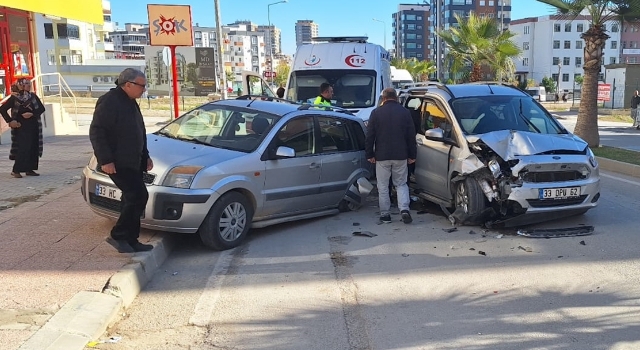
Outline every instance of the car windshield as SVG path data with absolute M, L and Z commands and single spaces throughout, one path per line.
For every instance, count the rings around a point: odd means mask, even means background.
M 372 70 L 322 70 L 294 71 L 291 75 L 291 79 L 287 96 L 291 100 L 301 103 L 312 103 L 320 93 L 320 87 L 322 83 L 328 83 L 332 85 L 334 92 L 332 103 L 337 106 L 348 108 L 363 108 L 375 106 L 376 98 L 376 72 Z
M 457 98 L 451 101 L 451 105 L 457 120 L 465 133 L 471 135 L 503 130 L 515 130 L 546 134 L 562 134 L 567 132 L 548 112 L 530 97 L 526 96 L 506 96 L 493 95 L 487 96 Z
M 257 148 L 271 127 L 279 118 L 279 116 L 265 113 L 257 110 L 231 107 L 218 104 L 205 104 L 185 114 L 159 130 L 155 134 L 194 143 L 244 152 L 252 152 Z

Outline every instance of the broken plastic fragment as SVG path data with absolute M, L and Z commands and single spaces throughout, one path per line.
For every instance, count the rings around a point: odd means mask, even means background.
M 352 233 L 354 234 L 352 235 L 359 236 L 370 237 L 374 237 L 378 235 L 369 231 L 356 231 Z
M 499 235 L 495 236 L 496 239 L 500 239 L 503 238 L 504 235 L 502 234 L 497 234 Z
M 454 228 L 442 229 L 442 230 L 448 233 L 454 232 L 458 230 L 457 228 L 453 227 Z
M 483 251 L 478 251 L 478 254 L 485 256 L 488 255 Z
M 534 238 L 552 238 L 567 237 L 580 236 L 591 235 L 594 231 L 594 226 L 581 226 L 579 227 L 575 227 L 552 229 L 544 229 L 522 230 L 518 230 L 517 234 L 522 236 Z
M 586 243 L 583 239 L 583 241 L 578 242 L 582 245 L 586 245 Z
M 518 246 L 519 249 L 527 252 L 531 252 L 533 251 L 531 247 L 525 247 L 527 248 L 520 246 Z

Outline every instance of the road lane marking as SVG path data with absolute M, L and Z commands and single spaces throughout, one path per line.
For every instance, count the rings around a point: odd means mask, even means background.
M 234 249 L 231 249 L 220 252 L 220 255 L 213 268 L 206 285 L 194 309 L 193 315 L 190 318 L 189 323 L 192 325 L 204 327 L 208 325 L 220 296 L 220 291 L 226 277 L 226 273 L 230 266 L 234 255 L 233 256 Z
M 629 180 L 615 176 L 601 173 L 600 176 L 612 179 L 630 184 L 638 186 L 640 186 L 640 182 L 636 181 Z

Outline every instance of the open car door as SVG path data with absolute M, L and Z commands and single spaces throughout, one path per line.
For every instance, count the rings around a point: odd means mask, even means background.
M 263 96 L 268 97 L 276 98 L 276 94 L 270 89 L 268 85 L 264 80 L 258 73 L 251 71 L 243 71 L 242 73 L 243 95 Z

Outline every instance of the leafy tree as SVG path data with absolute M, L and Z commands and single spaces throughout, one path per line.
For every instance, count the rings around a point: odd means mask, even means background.
M 448 58 L 451 70 L 454 74 L 459 73 L 470 72 L 469 81 L 476 81 L 482 80 L 482 73 L 483 67 L 487 69 L 500 80 L 511 80 L 516 69 L 512 59 L 518 57 L 522 51 L 511 39 L 516 35 L 509 31 L 502 31 L 494 19 L 487 17 L 480 17 L 471 12 L 468 18 L 462 18 L 458 14 L 454 14 L 459 26 L 436 32 L 443 40 L 449 49 Z
M 589 28 L 580 35 L 584 42 L 584 51 L 583 66 L 584 74 L 581 86 L 581 100 L 576 125 L 574 130 L 575 134 L 585 140 L 592 147 L 598 147 L 600 140 L 598 128 L 597 88 L 598 82 L 598 76 L 602 64 L 601 60 L 606 41 L 609 37 L 606 32 L 605 22 L 614 20 L 623 24 L 627 21 L 640 18 L 640 1 L 631 0 L 536 0 L 556 8 L 561 13 L 574 18 L 584 11 L 588 14 Z
M 226 80 L 228 84 L 236 81 L 236 76 L 232 69 L 227 67 L 225 70 L 226 78 Z
M 196 86 L 198 82 L 198 78 L 196 72 L 196 64 L 194 63 L 188 63 L 186 69 L 186 81 L 192 83 L 194 87 L 195 86 Z
M 549 77 L 543 77 L 543 78 L 540 85 L 544 87 L 547 93 L 554 93 L 556 90 L 556 81 Z
M 576 85 L 580 86 L 582 85 L 584 81 L 584 77 L 581 75 L 579 75 L 574 77 L 574 81 Z
M 274 82 L 278 87 L 283 86 L 283 87 L 286 85 L 287 81 L 290 71 L 290 66 L 284 61 L 280 61 L 280 62 L 276 68 L 276 77 L 274 78 Z

